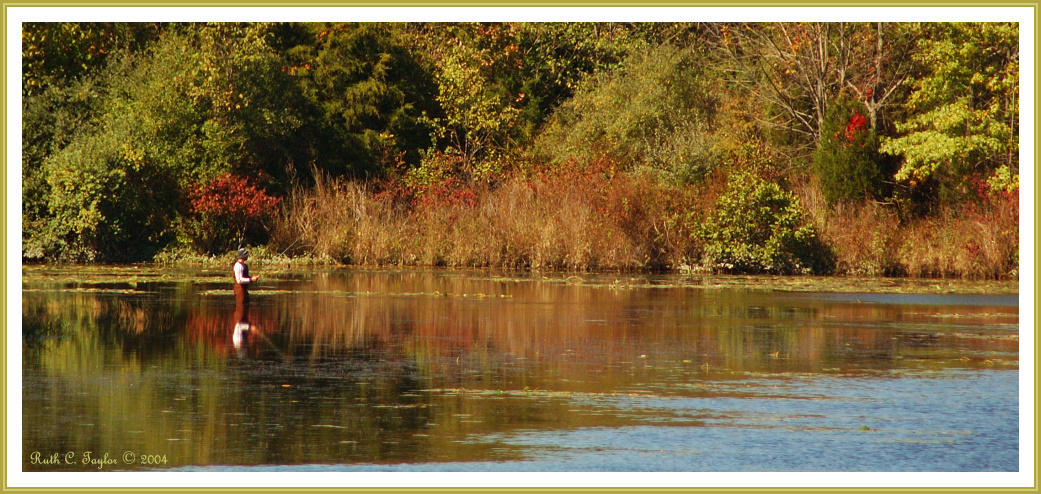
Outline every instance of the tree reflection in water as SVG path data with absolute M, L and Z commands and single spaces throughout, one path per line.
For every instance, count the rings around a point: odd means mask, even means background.
M 24 408 L 23 447 L 27 450 L 164 451 L 174 466 L 333 463 L 463 462 L 522 459 L 532 451 L 500 440 L 480 441 L 480 437 L 508 437 L 528 431 L 559 431 L 666 423 L 703 427 L 721 418 L 705 411 L 634 406 L 631 400 L 726 398 L 777 399 L 776 385 L 817 376 L 889 378 L 907 373 L 1018 368 L 1018 307 L 981 296 L 970 304 L 863 303 L 792 292 L 711 289 L 689 286 L 627 287 L 607 282 L 596 284 L 435 271 L 371 272 L 345 270 L 281 275 L 253 292 L 251 305 L 236 304 L 225 281 L 154 281 L 127 286 L 120 282 L 64 283 L 26 278 L 23 296 L 23 325 L 31 328 L 61 320 L 62 334 L 24 347 Z

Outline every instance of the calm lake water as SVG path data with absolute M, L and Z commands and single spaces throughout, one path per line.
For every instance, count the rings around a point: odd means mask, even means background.
M 154 267 L 52 268 L 25 266 L 22 274 L 23 471 L 197 470 L 202 471 L 721 471 L 1017 471 L 1019 467 L 1019 324 L 1017 286 L 932 281 L 601 275 L 579 276 L 448 271 L 282 270 L 253 266 L 263 277 L 247 310 L 236 306 L 228 270 L 180 270 Z

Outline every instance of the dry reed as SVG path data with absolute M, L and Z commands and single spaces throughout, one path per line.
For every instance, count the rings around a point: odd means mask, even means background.
M 296 189 L 285 202 L 280 220 L 273 229 L 272 249 L 294 255 L 308 254 L 354 265 L 481 267 L 578 271 L 601 270 L 671 270 L 698 263 L 702 250 L 696 226 L 711 213 L 721 182 L 710 180 L 703 186 L 668 185 L 641 174 L 612 174 L 596 169 L 566 174 L 510 178 L 496 185 L 449 182 L 417 191 L 398 185 L 377 186 L 319 176 L 314 187 Z M 838 260 L 836 274 L 882 276 L 958 277 L 996 279 L 1014 277 L 1018 274 L 1018 196 L 998 193 L 983 201 L 926 218 L 902 219 L 892 205 L 871 201 L 828 208 L 814 183 L 797 185 L 799 198 Z
M 567 270 L 571 271 L 669 269 L 689 261 L 699 242 L 691 235 L 688 206 L 692 194 L 684 188 L 663 186 L 649 179 L 619 175 L 613 178 L 565 177 L 514 178 L 494 186 L 467 184 L 420 191 L 406 198 L 400 189 L 377 192 L 370 186 L 341 179 L 319 177 L 313 189 L 297 188 L 286 202 L 282 216 L 272 231 L 273 250 L 331 258 L 342 262 L 363 265 L 415 265 Z

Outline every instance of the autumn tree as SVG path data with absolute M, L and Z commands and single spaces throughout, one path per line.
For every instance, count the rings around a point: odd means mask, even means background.
M 158 23 L 72 22 L 27 22 L 22 25 L 22 96 L 38 94 L 50 85 L 96 73 L 103 68 L 109 54 L 121 50 L 139 50 L 158 37 L 166 27 Z
M 798 22 L 785 23 L 717 24 L 708 29 L 719 52 L 725 54 L 732 71 L 731 80 L 748 94 L 762 102 L 763 112 L 759 118 L 766 127 L 791 136 L 787 141 L 800 154 L 807 155 L 821 144 L 823 127 L 829 107 L 842 91 L 851 90 L 866 106 L 869 125 L 876 131 L 883 111 L 895 104 L 897 94 L 907 72 L 905 53 L 907 46 L 899 26 L 882 23 L 836 23 Z
M 902 104 L 906 97 L 906 82 L 914 67 L 911 55 L 915 45 L 916 33 L 908 29 L 905 24 L 876 22 L 863 25 L 864 33 L 858 40 L 862 44 L 857 47 L 851 61 L 850 76 L 844 89 L 848 89 L 864 107 L 870 129 L 878 135 L 888 132 L 892 125 L 891 121 L 903 113 Z
M 510 150 L 528 146 L 554 109 L 573 95 L 584 77 L 616 66 L 637 48 L 646 45 L 637 26 L 617 23 L 462 23 L 458 24 L 413 26 L 418 48 L 434 69 L 439 89 L 438 100 L 444 112 L 442 117 L 433 120 L 437 136 L 436 149 L 457 157 L 467 176 L 488 174 L 498 170 L 503 156 Z
M 204 252 L 211 254 L 220 254 L 247 244 L 261 244 L 266 242 L 268 237 L 266 223 L 278 213 L 277 207 L 281 200 L 269 195 L 248 178 L 225 173 L 205 183 L 191 187 L 188 193 L 190 203 L 188 220 L 186 224 L 187 234 L 191 236 L 191 240 Z

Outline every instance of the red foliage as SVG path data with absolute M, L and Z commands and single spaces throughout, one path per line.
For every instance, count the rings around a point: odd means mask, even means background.
M 471 209 L 478 205 L 478 197 L 473 184 L 464 182 L 455 178 L 448 178 L 441 181 L 429 184 L 418 198 L 418 206 L 432 210 L 450 207 L 459 207 Z
M 854 111 L 854 113 L 849 119 L 846 125 L 838 131 L 833 134 L 836 139 L 843 139 L 845 144 L 854 144 L 863 132 L 865 132 L 868 122 L 865 116 L 858 111 Z
M 191 194 L 191 213 L 196 216 L 200 216 L 223 219 L 244 228 L 249 222 L 261 220 L 274 214 L 281 199 L 268 195 L 247 178 L 226 173 L 208 182 L 195 187 Z
M 1018 211 L 1018 200 L 1019 192 L 1018 187 L 1012 190 L 996 189 L 991 186 L 985 174 L 979 172 L 975 172 L 966 176 L 966 185 L 969 191 L 986 206 L 993 206 L 997 204 L 1014 205 Z M 972 207 L 971 202 L 967 207 Z
M 863 132 L 867 124 L 867 120 L 865 116 L 858 112 L 854 112 L 845 128 L 845 138 L 851 142 L 854 141 L 859 133 Z

